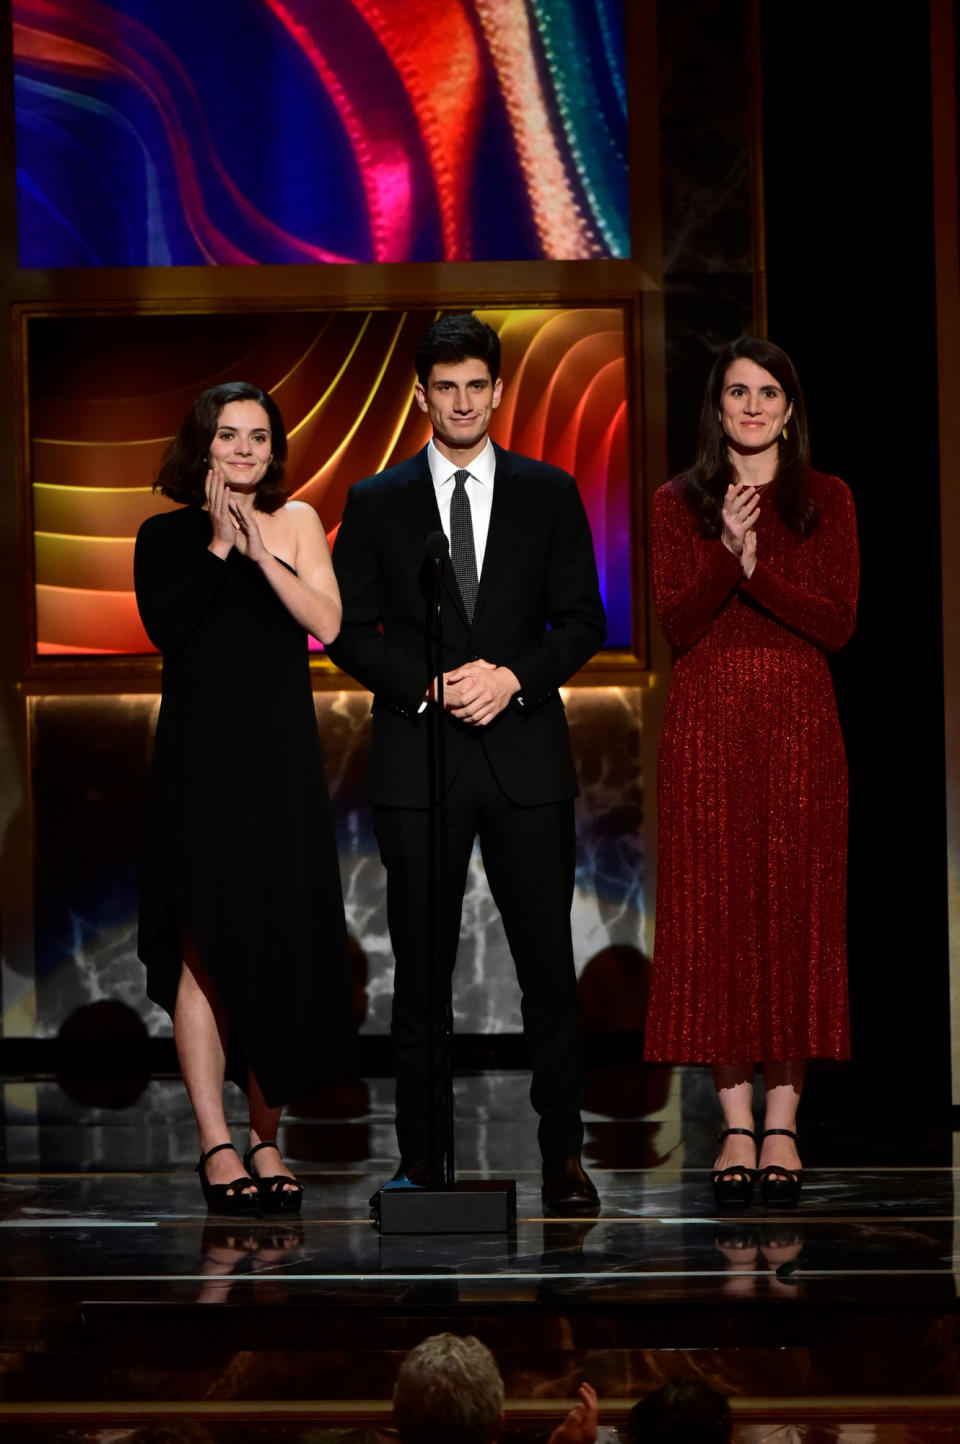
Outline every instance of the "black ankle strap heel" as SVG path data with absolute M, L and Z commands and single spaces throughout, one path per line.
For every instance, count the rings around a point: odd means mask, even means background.
M 756 1178 L 756 1170 L 744 1165 L 736 1165 L 717 1170 L 711 1175 L 715 1201 L 718 1209 L 748 1208 L 752 1200 L 754 1186 Z M 727 1128 L 718 1133 L 718 1141 L 722 1142 L 728 1135 L 745 1135 L 756 1141 L 756 1135 L 753 1130 L 742 1128 Z
M 247 1149 L 243 1156 L 244 1165 L 249 1171 L 257 1185 L 259 1192 L 260 1205 L 265 1213 L 276 1213 L 297 1214 L 301 1209 L 303 1193 L 303 1186 L 300 1182 L 285 1175 L 261 1176 L 256 1170 L 252 1162 L 254 1155 L 263 1148 L 273 1148 L 280 1154 L 275 1140 L 264 1140 Z
M 802 1181 L 800 1172 L 777 1165 L 769 1165 L 759 1171 L 758 1180 L 761 1204 L 766 1208 L 795 1208 L 799 1201 Z M 786 1136 L 798 1143 L 798 1136 L 795 1131 L 781 1128 L 764 1129 L 760 1138 L 777 1135 Z
M 250 1187 L 256 1182 L 248 1176 L 239 1177 L 228 1184 L 211 1184 L 206 1175 L 206 1163 L 214 1154 L 227 1149 L 233 1150 L 234 1146 L 230 1141 L 216 1145 L 201 1155 L 195 1170 L 199 1175 L 204 1198 L 209 1212 L 223 1215 L 238 1216 L 250 1216 L 258 1213 L 259 1201 L 258 1192 Z

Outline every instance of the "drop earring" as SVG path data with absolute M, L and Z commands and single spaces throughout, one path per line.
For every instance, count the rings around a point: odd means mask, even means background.
M 781 439 L 785 442 L 788 438 L 788 434 L 787 427 L 785 424 L 782 429 L 781 435 Z

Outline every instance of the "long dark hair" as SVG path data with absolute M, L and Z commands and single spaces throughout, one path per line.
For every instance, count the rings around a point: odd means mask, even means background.
M 257 402 L 266 412 L 270 424 L 272 459 L 255 492 L 253 504 L 255 509 L 268 513 L 275 512 L 285 501 L 284 469 L 287 453 L 287 437 L 282 417 L 273 399 L 257 386 L 244 382 L 226 382 L 208 389 L 198 396 L 185 416 L 177 435 L 167 448 L 153 489 L 181 503 L 202 505 L 205 500 L 205 477 L 209 468 L 208 449 L 215 435 L 223 408 L 232 402 L 250 400 Z
M 812 492 L 808 428 L 803 395 L 793 363 L 783 350 L 767 340 L 745 336 L 727 345 L 717 357 L 707 381 L 701 411 L 696 459 L 683 478 L 686 498 L 698 517 L 705 535 L 719 536 L 722 529 L 721 512 L 727 486 L 736 480 L 720 418 L 724 381 L 731 363 L 744 357 L 770 373 L 781 386 L 792 409 L 786 436 L 779 439 L 779 457 L 771 498 L 784 523 L 794 533 L 804 537 L 815 529 L 820 512 Z

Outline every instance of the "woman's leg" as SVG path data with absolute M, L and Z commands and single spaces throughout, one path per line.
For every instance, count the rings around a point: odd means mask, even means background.
M 197 1303 L 226 1303 L 235 1281 L 234 1272 L 239 1264 L 249 1257 L 256 1246 L 255 1238 L 251 1239 L 249 1232 L 232 1232 L 223 1231 L 221 1236 L 210 1240 L 204 1235 L 202 1271 L 205 1280 L 197 1296 Z
M 722 1112 L 724 1129 L 741 1128 L 753 1131 L 753 1065 L 718 1065 L 713 1067 L 713 1076 Z M 752 1169 L 756 1167 L 756 1147 L 754 1140 L 741 1134 L 734 1134 L 722 1140 L 714 1167 L 722 1170 L 740 1167 Z
M 805 1061 L 789 1061 L 764 1064 L 764 1079 L 766 1098 L 764 1129 L 785 1129 L 795 1133 L 797 1112 L 805 1075 Z M 776 1165 L 791 1171 L 800 1170 L 801 1164 L 796 1145 L 792 1139 L 780 1134 L 763 1139 L 759 1161 L 761 1167 Z
M 249 1130 L 251 1147 L 263 1141 L 274 1143 L 283 1107 L 269 1107 L 266 1103 L 259 1085 L 253 1073 L 248 1072 L 248 1085 L 250 1121 Z M 285 1176 L 295 1183 L 295 1177 L 284 1162 L 277 1147 L 261 1149 L 250 1164 L 263 1177 Z M 285 1188 L 285 1192 L 295 1191 Z
M 216 992 L 193 947 L 184 942 L 183 959 L 174 1015 L 174 1036 L 183 1079 L 196 1118 L 201 1150 L 205 1152 L 230 1138 L 224 1110 L 223 1091 L 225 1072 L 226 1017 Z M 206 1176 L 213 1185 L 230 1183 L 245 1173 L 235 1153 L 222 1149 L 206 1163 Z

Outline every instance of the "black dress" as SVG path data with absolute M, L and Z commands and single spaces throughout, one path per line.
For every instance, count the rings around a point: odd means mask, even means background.
M 230 1019 L 228 1074 L 244 1087 L 249 1065 L 271 1107 L 296 1099 L 314 1082 L 355 1068 L 356 1034 L 348 969 L 340 875 L 309 677 L 307 638 L 255 564 L 233 549 L 225 562 L 209 551 L 212 526 L 205 510 L 192 506 L 150 518 L 140 527 L 134 556 L 137 603 L 149 637 L 163 653 L 162 699 L 152 763 L 137 949 L 147 968 L 147 995 L 173 1016 L 181 965 L 180 931 L 193 940 Z

